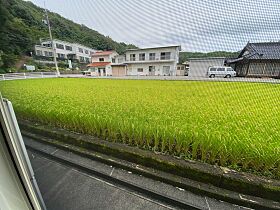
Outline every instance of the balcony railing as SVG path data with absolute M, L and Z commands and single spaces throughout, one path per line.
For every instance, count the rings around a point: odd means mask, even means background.
M 145 60 L 141 60 L 137 58 L 132 60 L 132 59 L 129 58 L 125 60 L 125 62 L 129 62 L 133 63 L 140 62 L 155 62 L 164 61 L 162 62 L 167 61 L 165 62 L 170 61 L 175 61 L 176 59 L 176 57 L 174 56 L 158 56 L 154 57 L 151 57 L 151 60 L 150 57 L 146 57 Z

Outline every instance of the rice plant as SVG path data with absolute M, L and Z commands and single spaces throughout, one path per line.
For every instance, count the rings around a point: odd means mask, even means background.
M 279 177 L 280 165 L 280 99 L 280 86 L 276 84 L 246 83 L 230 82 L 232 83 L 188 81 L 166 81 L 75 79 L 37 79 L 32 80 L 10 81 L 0 82 L 0 90 L 4 96 L 12 101 L 18 117 L 25 118 L 82 133 L 90 134 L 111 141 L 118 142 L 163 153 L 194 159 L 223 166 L 236 166 L 245 170 L 253 170 L 274 175 Z

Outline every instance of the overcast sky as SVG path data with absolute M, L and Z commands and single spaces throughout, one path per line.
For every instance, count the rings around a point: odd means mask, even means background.
M 223 50 L 228 51 L 236 51 L 240 50 L 245 46 L 247 42 L 276 41 L 280 40 L 280 0 L 170 0 L 45 0 L 48 9 L 76 22 L 87 26 L 117 41 L 134 44 L 140 47 L 144 47 L 159 46 L 173 44 L 181 44 L 184 51 L 204 51 L 202 52 Z M 43 7 L 44 0 L 30 0 L 39 6 Z

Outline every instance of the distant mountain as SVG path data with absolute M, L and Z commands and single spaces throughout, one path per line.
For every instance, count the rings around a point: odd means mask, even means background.
M 4 67 L 12 66 L 17 59 L 19 55 L 27 54 L 33 50 L 35 44 L 38 43 L 40 38 L 48 38 L 49 36 L 47 26 L 42 21 L 44 18 L 44 10 L 30 2 L 19 0 L 0 0 L 0 56 L 3 51 L 2 59 L 4 63 Z M 98 32 L 83 25 L 78 24 L 55 13 L 48 12 L 52 28 L 54 38 L 70 42 L 76 42 L 98 50 L 116 50 L 117 52 L 122 53 L 129 48 L 136 48 L 136 46 L 129 44 L 116 42 L 109 37 L 103 35 Z M 0 59 L 0 66 L 1 64 L 1 57 Z
M 215 57 L 237 57 L 239 53 L 240 52 L 235 52 L 219 51 L 216 51 L 212 52 L 205 53 L 199 52 L 180 52 L 179 58 L 179 62 L 182 63 L 186 61 L 191 58 L 198 58 Z

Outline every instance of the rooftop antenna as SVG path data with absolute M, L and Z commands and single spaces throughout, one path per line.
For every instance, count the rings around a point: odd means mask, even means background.
M 60 75 L 60 74 L 57 62 L 56 56 L 56 52 L 53 39 L 52 35 L 51 28 L 49 20 L 48 13 L 46 8 L 46 4 L 44 0 L 44 7 L 46 19 L 48 27 L 50 39 L 51 41 L 53 53 L 53 57 L 54 61 L 57 74 L 58 78 Z

